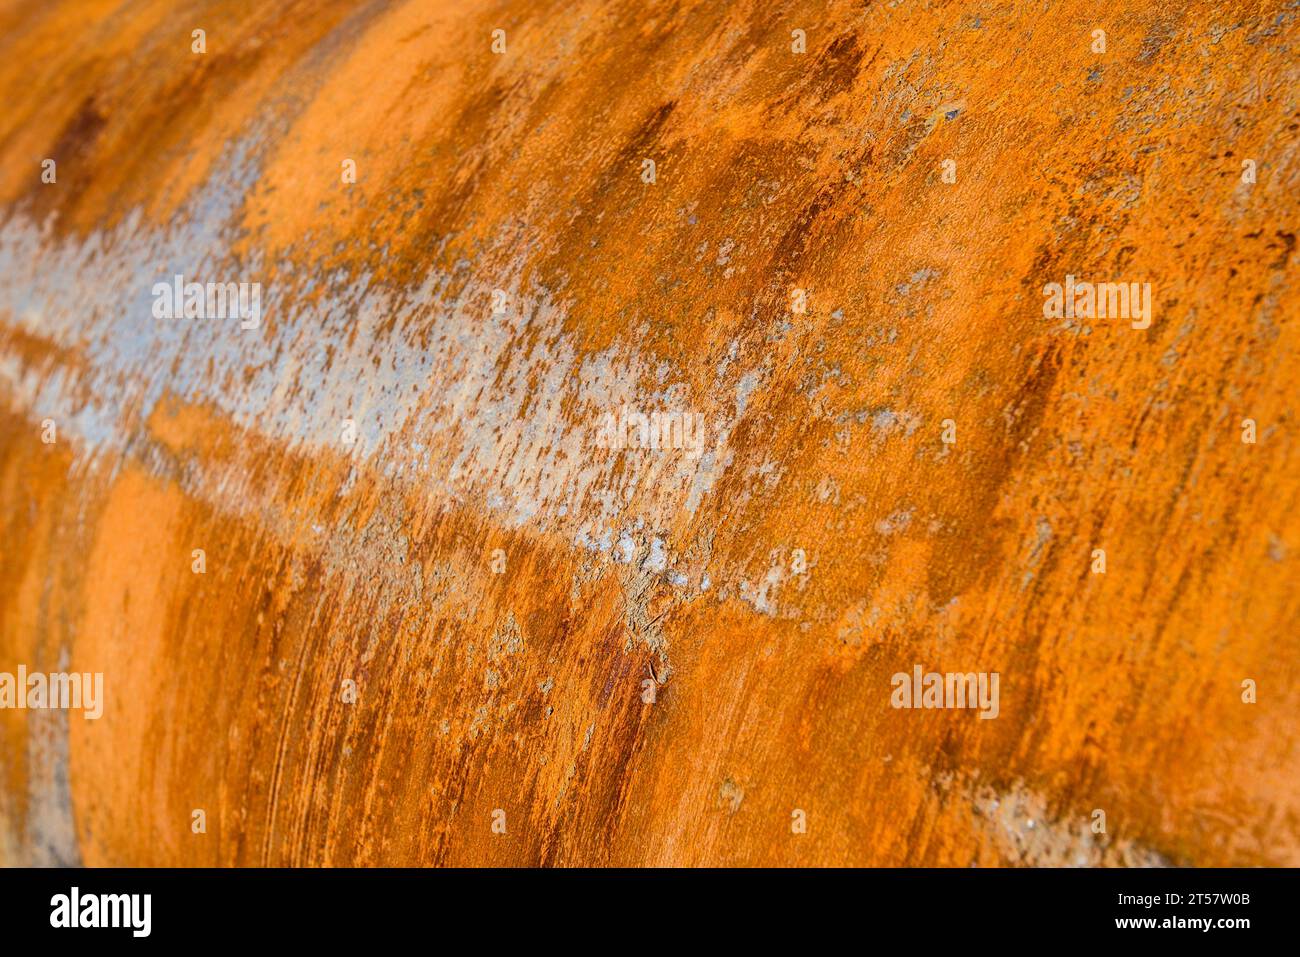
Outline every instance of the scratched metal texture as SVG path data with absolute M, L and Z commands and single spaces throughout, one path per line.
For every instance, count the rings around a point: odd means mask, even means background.
M 629 0 L 214 3 L 0 2 L 0 667 L 104 672 L 105 712 L 0 710 L 0 864 L 181 865 L 1003 865 L 1300 865 L 1300 502 L 1297 495 L 1297 211 L 1300 192 L 1300 5 L 1290 2 L 633 2 Z M 151 287 L 174 276 L 262 283 L 262 324 L 154 319 Z M 1152 283 L 1153 323 L 1043 318 L 1043 285 L 1067 277 Z M 1000 673 L 1000 715 L 890 707 L 890 676 L 925 670 Z M 706 427 L 701 452 L 600 449 L 599 423 L 621 409 L 699 412 Z

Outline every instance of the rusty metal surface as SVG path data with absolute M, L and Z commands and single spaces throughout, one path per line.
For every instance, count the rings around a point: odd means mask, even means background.
M 1300 864 L 1296 239 L 1300 168 L 1300 5 L 1284 3 L 669 3 L 29 3 L 4 0 L 0 24 L 0 670 L 103 673 L 103 715 L 37 707 L 0 709 L 0 864 L 244 865 L 615 864 Z M 1151 320 L 1046 315 L 1045 287 L 1068 280 L 1150 284 Z M 999 675 L 998 709 L 896 707 L 893 675 L 924 671 Z M 156 286 L 185 281 L 260 284 L 257 314 L 167 318 Z M 608 427 L 636 414 L 672 415 L 669 448 L 647 448 L 635 427 L 610 448 Z

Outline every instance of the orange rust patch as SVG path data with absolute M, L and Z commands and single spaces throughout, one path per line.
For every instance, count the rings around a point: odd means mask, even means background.
M 1297 18 L 1251 4 L 1092 8 L 1076 1 L 1030 12 L 984 6 L 690 4 L 670 9 L 594 2 L 232 4 L 0 4 L 0 251 L 0 672 L 25 664 L 104 670 L 108 704 L 99 722 L 1 711 L 0 864 L 917 864 L 1299 864 L 1296 412 Z M 149 287 L 180 270 L 195 280 L 262 282 L 263 324 L 154 319 Z M 1000 716 L 890 708 L 890 676 L 925 670 L 1001 673 Z M 1045 319 L 1042 288 L 1067 277 L 1153 284 L 1154 322 Z M 709 440 L 699 453 L 599 449 L 597 427 L 624 408 L 699 412 Z M 40 182 L 44 157 L 58 160 L 57 184 Z M 207 30 L 207 53 L 189 51 L 193 28 Z

